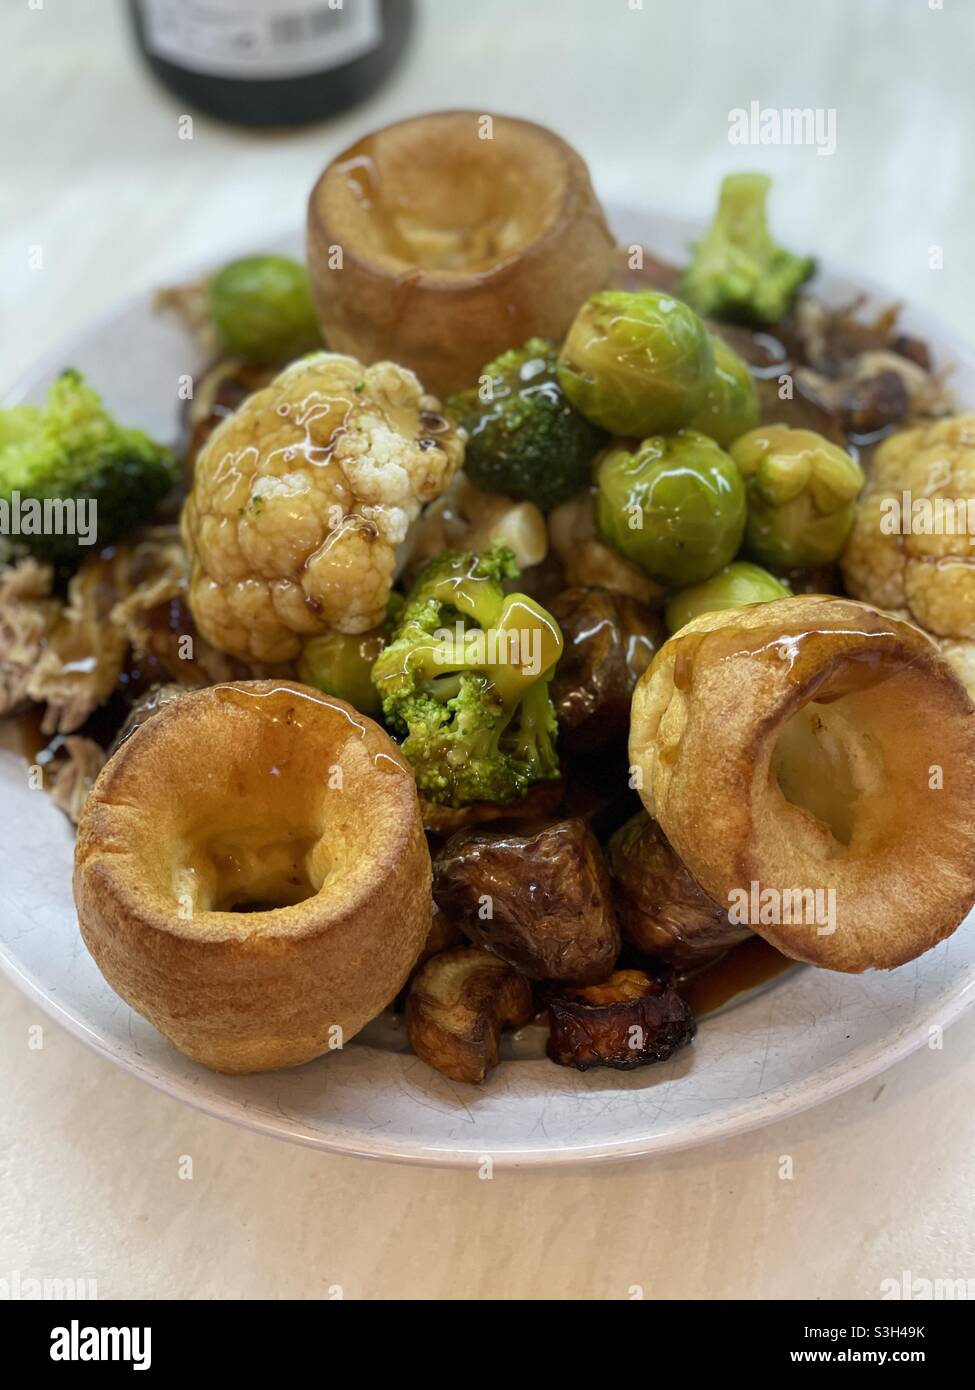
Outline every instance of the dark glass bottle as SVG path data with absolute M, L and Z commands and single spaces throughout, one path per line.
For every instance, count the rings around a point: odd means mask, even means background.
M 370 95 L 385 79 L 401 56 L 412 22 L 413 0 L 128 0 L 137 42 L 149 65 L 161 82 L 192 106 L 216 118 L 243 125 L 266 127 L 304 124 L 336 115 Z

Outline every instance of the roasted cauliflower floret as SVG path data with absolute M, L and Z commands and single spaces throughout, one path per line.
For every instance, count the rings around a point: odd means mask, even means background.
M 441 414 L 438 399 L 426 394 L 413 372 L 386 361 L 365 368 L 353 357 L 323 352 L 295 362 L 252 396 L 208 438 L 196 461 L 193 488 L 182 513 L 183 538 L 191 560 L 190 605 L 201 634 L 218 649 L 249 661 L 284 662 L 296 658 L 304 640 L 332 629 L 355 635 L 381 623 L 397 567 L 397 551 L 422 506 L 443 493 L 463 458 L 463 438 Z
M 896 432 L 877 451 L 842 560 L 845 585 L 850 595 L 889 610 L 904 610 L 913 622 L 937 636 L 955 639 L 975 639 L 975 412 Z

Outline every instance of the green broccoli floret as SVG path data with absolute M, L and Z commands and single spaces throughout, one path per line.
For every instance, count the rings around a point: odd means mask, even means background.
M 388 726 L 402 738 L 402 751 L 414 770 L 418 789 L 428 800 L 456 806 L 483 800 L 504 804 L 524 795 L 533 784 L 560 776 L 555 744 L 556 722 L 547 687 L 562 648 L 562 635 L 553 617 L 526 595 L 504 592 L 503 581 L 518 576 L 512 552 L 501 546 L 480 555 L 446 552 L 430 562 L 420 574 L 399 617 L 392 640 L 373 665 L 372 675 Z
M 78 370 L 68 369 L 52 383 L 45 407 L 23 405 L 0 411 L 0 503 L 7 504 L 0 511 L 22 516 L 19 534 L 9 530 L 5 539 L 26 547 L 34 556 L 57 562 L 79 560 L 84 554 L 77 531 L 54 533 L 53 525 L 81 515 L 70 504 L 87 503 L 85 541 L 95 548 L 107 545 L 148 519 L 177 479 L 178 468 L 173 454 L 140 431 L 120 426 L 107 412 L 97 392 L 86 384 Z
M 699 314 L 725 320 L 755 323 L 774 323 L 787 316 L 800 286 L 814 273 L 815 260 L 796 256 L 773 241 L 767 225 L 765 203 L 771 180 L 762 174 L 736 174 L 723 179 L 717 213 L 706 235 L 694 246 L 692 260 L 680 279 L 680 294 Z
M 546 512 L 590 484 L 592 460 L 607 436 L 584 418 L 568 401 L 557 379 L 558 347 L 540 338 L 531 338 L 523 347 L 510 349 L 484 367 L 482 387 L 450 397 L 447 405 L 470 435 L 465 454 L 465 471 L 474 483 L 485 490 L 532 501 Z

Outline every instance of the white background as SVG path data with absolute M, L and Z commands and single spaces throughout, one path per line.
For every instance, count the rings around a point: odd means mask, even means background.
M 171 279 L 182 267 L 301 224 L 307 190 L 328 158 L 361 131 L 425 108 L 464 106 L 529 116 L 555 126 L 585 154 L 604 197 L 706 216 L 723 171 L 764 167 L 776 177 L 774 223 L 784 242 L 871 274 L 931 308 L 970 337 L 975 299 L 971 250 L 975 217 L 975 5 L 969 0 L 778 0 L 645 0 L 641 9 L 620 0 L 421 0 L 422 18 L 407 60 L 378 98 L 339 120 L 291 135 L 248 134 L 196 117 L 192 142 L 176 138 L 182 104 L 157 87 L 132 51 L 117 0 L 3 1 L 0 20 L 0 392 L 32 361 L 131 291 Z M 338 1160 L 231 1129 L 145 1089 L 48 1023 L 4 982 L 0 986 L 0 1277 L 96 1278 L 101 1297 L 323 1297 L 338 1284 L 349 1298 L 625 1298 L 635 1284 L 649 1297 L 878 1297 L 882 1279 L 973 1277 L 975 1016 L 948 1033 L 943 1052 L 927 1051 L 840 1100 L 770 1130 L 684 1156 L 585 1173 L 479 1176 Z M 735 149 L 727 143 L 728 111 L 757 99 L 765 106 L 835 107 L 838 150 L 825 159 L 810 148 Z M 28 1028 L 43 1020 L 45 1047 L 28 1049 Z M 178 1178 L 180 1156 L 193 1156 L 193 1180 Z M 930 247 L 943 247 L 944 269 L 930 269 Z M 779 1178 L 782 1156 L 792 1156 L 794 1178 Z M 42 248 L 43 269 L 30 270 L 31 247 Z

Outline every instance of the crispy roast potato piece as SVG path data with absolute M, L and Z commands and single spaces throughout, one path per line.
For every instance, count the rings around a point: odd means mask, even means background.
M 488 949 L 532 978 L 588 983 L 607 977 L 620 951 L 620 938 L 606 869 L 598 842 L 582 820 L 574 818 L 531 827 L 516 825 L 502 830 L 492 827 L 472 828 L 454 835 L 436 857 L 434 895 L 437 904 L 475 944 Z
M 429 960 L 453 948 L 467 945 L 466 937 L 454 923 L 431 902 L 432 915 L 430 928 L 424 945 L 418 955 L 408 979 L 394 1002 L 393 1007 L 396 1012 L 402 1014 L 404 1010 L 411 985 L 417 976 Z
M 452 1080 L 478 1084 L 498 1062 L 500 1034 L 505 1026 L 518 1027 L 528 1022 L 534 1013 L 531 989 L 527 981 L 499 957 L 468 947 L 451 949 L 429 960 L 415 977 L 406 1002 L 406 1023 L 409 1040 L 417 1056 Z
M 549 1000 L 550 1033 L 547 1048 L 549 1058 L 558 1064 L 584 1071 L 595 1065 L 627 1070 L 663 1061 L 691 1041 L 696 1032 L 696 1023 L 689 1005 L 670 987 L 638 970 L 616 971 L 605 983 L 566 991 L 563 996 Z
M 606 851 L 614 886 L 614 897 L 624 939 L 644 953 L 683 970 L 700 969 L 752 934 L 749 928 L 731 923 L 725 910 L 705 893 L 668 843 L 658 824 L 644 810 L 633 817 L 612 836 Z
M 550 690 L 559 725 L 561 747 L 571 752 L 586 752 L 601 748 L 628 732 L 631 699 L 636 683 L 667 636 L 661 617 L 634 598 L 605 589 L 577 587 L 564 590 L 552 600 L 551 609 L 563 632 L 564 648 Z

